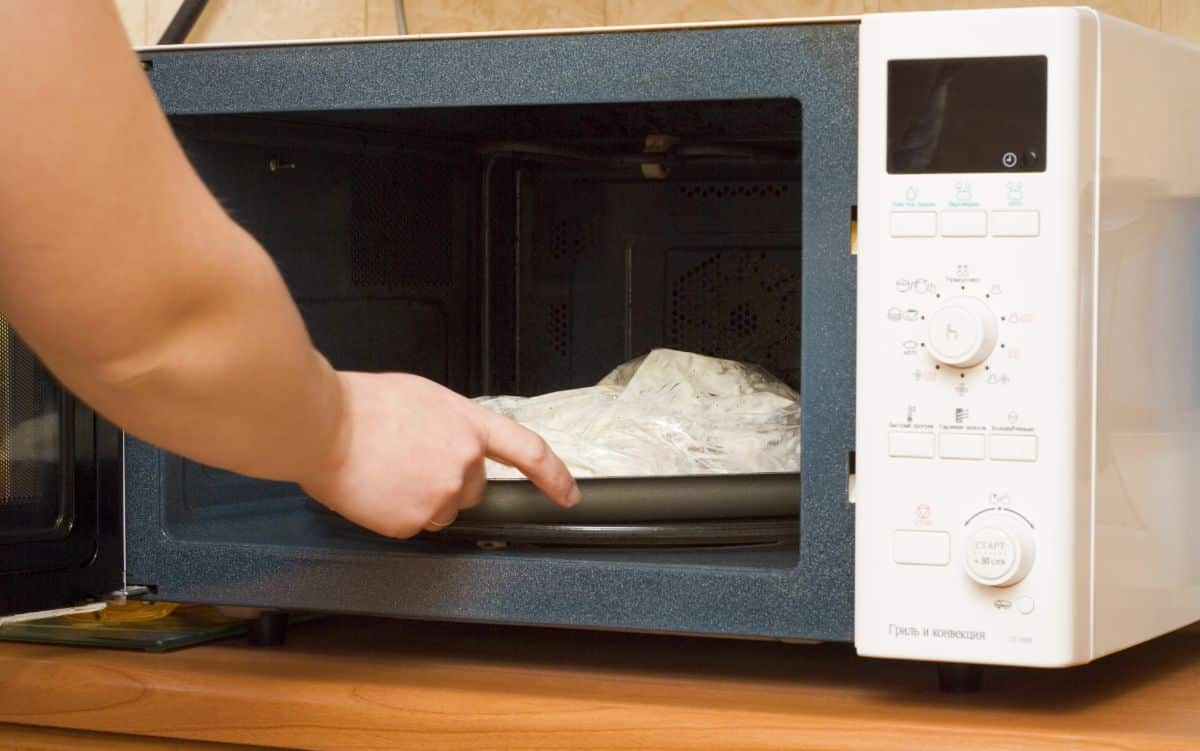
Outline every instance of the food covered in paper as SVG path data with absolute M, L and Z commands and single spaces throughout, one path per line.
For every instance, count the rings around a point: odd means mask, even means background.
M 644 356 L 621 365 L 594 386 L 529 397 L 498 396 L 477 398 L 484 407 L 508 416 L 541 435 L 577 477 L 617 477 L 794 472 L 800 471 L 801 403 L 797 392 L 759 367 L 730 360 L 658 348 Z M 516 469 L 488 460 L 488 478 L 521 478 Z

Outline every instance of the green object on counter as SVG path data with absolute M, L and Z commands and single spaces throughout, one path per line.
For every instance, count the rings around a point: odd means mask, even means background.
M 98 612 L 60 616 L 42 620 L 11 623 L 0 626 L 0 641 L 7 641 L 97 647 L 154 652 L 163 652 L 247 633 L 249 623 L 246 619 L 225 613 L 211 606 L 152 603 L 131 600 L 123 605 L 112 605 Z

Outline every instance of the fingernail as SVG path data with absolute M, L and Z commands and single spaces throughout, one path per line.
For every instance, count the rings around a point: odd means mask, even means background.
M 581 492 L 578 484 L 574 484 L 567 498 L 567 502 L 566 504 L 568 508 L 576 506 L 581 501 Z

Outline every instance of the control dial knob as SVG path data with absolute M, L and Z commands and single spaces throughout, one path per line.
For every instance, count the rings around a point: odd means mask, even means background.
M 1005 587 L 1015 585 L 1026 577 L 1033 565 L 1035 556 L 1035 542 L 1032 529 L 1023 519 L 1014 514 L 1004 511 L 989 511 L 980 515 L 972 522 L 966 542 L 964 563 L 969 576 L 980 584 L 997 587 Z
M 949 300 L 929 317 L 928 350 L 937 362 L 953 367 L 968 368 L 979 364 L 988 358 L 997 345 L 998 335 L 998 323 L 995 315 L 984 302 L 975 297 L 961 296 Z

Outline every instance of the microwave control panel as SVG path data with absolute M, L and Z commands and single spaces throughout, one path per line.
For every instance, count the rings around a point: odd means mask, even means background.
M 1079 200 L 1053 106 L 1060 83 L 1049 74 L 1058 60 L 1026 35 L 1024 44 L 1001 44 L 986 27 L 948 30 L 946 39 L 982 37 L 978 54 L 890 51 L 909 31 L 883 29 L 894 17 L 863 26 L 861 73 L 857 402 L 856 645 L 864 655 L 992 664 L 1062 665 L 1087 659 L 1077 614 L 1087 595 L 1080 586 L 1075 433 L 1078 415 Z M 963 17 L 971 14 L 927 14 L 936 17 Z

